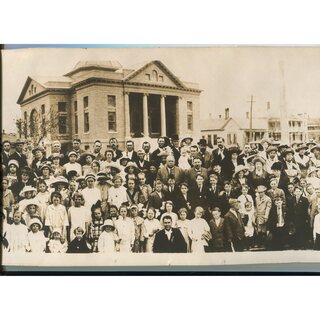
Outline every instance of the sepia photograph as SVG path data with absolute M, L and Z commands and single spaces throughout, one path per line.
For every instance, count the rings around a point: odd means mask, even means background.
M 2 185 L 1 228 L 1 263 L 3 270 L 18 267 L 128 267 L 147 268 L 204 267 L 266 264 L 320 263 L 320 47 L 243 46 L 173 47 L 142 48 L 130 46 L 102 48 L 14 48 L 2 50 L 2 122 L 1 143 Z

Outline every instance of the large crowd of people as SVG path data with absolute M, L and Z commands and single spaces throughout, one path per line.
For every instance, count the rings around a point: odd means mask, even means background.
M 267 139 L 246 144 L 241 150 L 238 145 L 226 147 L 223 137 L 217 138 L 217 148 L 211 149 L 205 139 L 195 141 L 190 137 L 158 137 L 156 149 L 152 150 L 148 140 L 136 147 L 133 140 L 126 141 L 124 150 L 119 150 L 117 138 L 111 137 L 106 146 L 96 139 L 92 151 L 83 150 L 79 139 L 72 139 L 72 149 L 62 154 L 60 141 L 52 142 L 50 153 L 39 146 L 33 146 L 31 141 L 2 142 L 1 161 L 2 165 L 1 244 L 3 250 L 9 252 L 68 253 L 105 253 L 122 252 L 131 253 L 154 252 L 191 253 L 269 250 L 320 250 L 320 164 L 320 145 L 313 141 L 289 145 L 273 142 Z

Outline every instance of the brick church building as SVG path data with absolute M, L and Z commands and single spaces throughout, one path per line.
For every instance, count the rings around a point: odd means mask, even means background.
M 21 108 L 23 123 L 27 124 L 22 131 L 22 136 L 32 138 L 36 141 L 45 141 L 60 140 L 65 150 L 69 145 L 74 137 L 80 138 L 85 149 L 91 148 L 96 139 L 101 140 L 104 144 L 108 143 L 110 137 L 116 137 L 121 147 L 127 139 L 132 139 L 138 143 L 147 140 L 152 143 L 160 136 L 171 136 L 177 133 L 180 137 L 191 136 L 197 139 L 200 135 L 199 118 L 200 114 L 199 97 L 201 92 L 197 84 L 184 82 L 175 75 L 160 61 L 152 61 L 134 70 L 130 69 L 124 69 L 118 61 L 79 61 L 72 70 L 61 77 L 28 77 L 17 102 Z

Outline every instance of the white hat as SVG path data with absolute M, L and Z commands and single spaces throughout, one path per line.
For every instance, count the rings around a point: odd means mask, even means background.
M 104 221 L 104 223 L 102 227 L 104 227 L 109 226 L 114 228 L 115 230 L 115 227 L 111 219 L 108 219 Z
M 37 189 L 31 186 L 25 186 L 22 190 L 19 195 L 22 197 L 25 197 L 25 192 L 31 192 L 29 191 L 33 192 L 36 192 L 37 190 Z
M 42 229 L 43 226 L 41 221 L 37 218 L 32 218 L 29 223 L 29 227 L 30 229 L 33 224 L 37 224 L 39 225 L 39 229 Z

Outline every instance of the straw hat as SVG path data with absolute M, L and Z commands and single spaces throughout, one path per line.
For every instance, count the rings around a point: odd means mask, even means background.
M 320 150 L 320 144 L 317 144 L 313 146 L 310 150 L 312 152 L 314 152 L 314 150 Z
M 8 163 L 8 167 L 11 165 L 15 165 L 17 169 L 19 168 L 19 164 L 17 160 L 13 159 L 12 159 L 11 160 L 10 159 Z
M 244 171 L 249 169 L 245 166 L 243 165 L 239 165 L 235 167 L 234 176 L 238 174 L 239 172 Z
M 263 185 L 259 185 L 256 189 L 256 192 L 260 193 L 258 192 L 264 192 L 268 189 Z
M 25 197 L 25 192 L 37 192 L 37 189 L 33 187 L 28 185 L 29 186 L 25 186 L 21 191 L 19 195 L 22 197 Z
M 258 162 L 262 163 L 264 165 L 266 161 L 262 157 L 258 156 L 256 156 L 252 161 L 253 165 L 254 164 Z
M 104 228 L 108 226 L 113 228 L 114 231 L 115 227 L 111 219 L 107 219 L 106 221 L 105 219 L 103 226 L 102 224 L 102 228 Z
M 112 168 L 116 170 L 118 174 L 119 172 L 120 174 L 121 169 L 119 165 L 115 162 L 111 162 L 111 163 L 105 166 L 108 168 Z
M 66 186 L 70 185 L 69 184 L 68 180 L 64 177 L 63 176 L 59 176 L 57 177 L 52 181 L 50 185 L 53 186 L 57 184 L 64 184 Z
M 140 171 L 137 166 L 137 164 L 133 162 L 129 162 L 124 170 L 127 174 L 128 172 L 130 167 L 133 167 L 134 168 L 134 172 L 136 173 Z
M 41 221 L 37 218 L 32 218 L 29 223 L 29 227 L 30 229 L 33 224 L 37 224 L 39 225 L 39 229 L 41 230 L 43 226 Z

